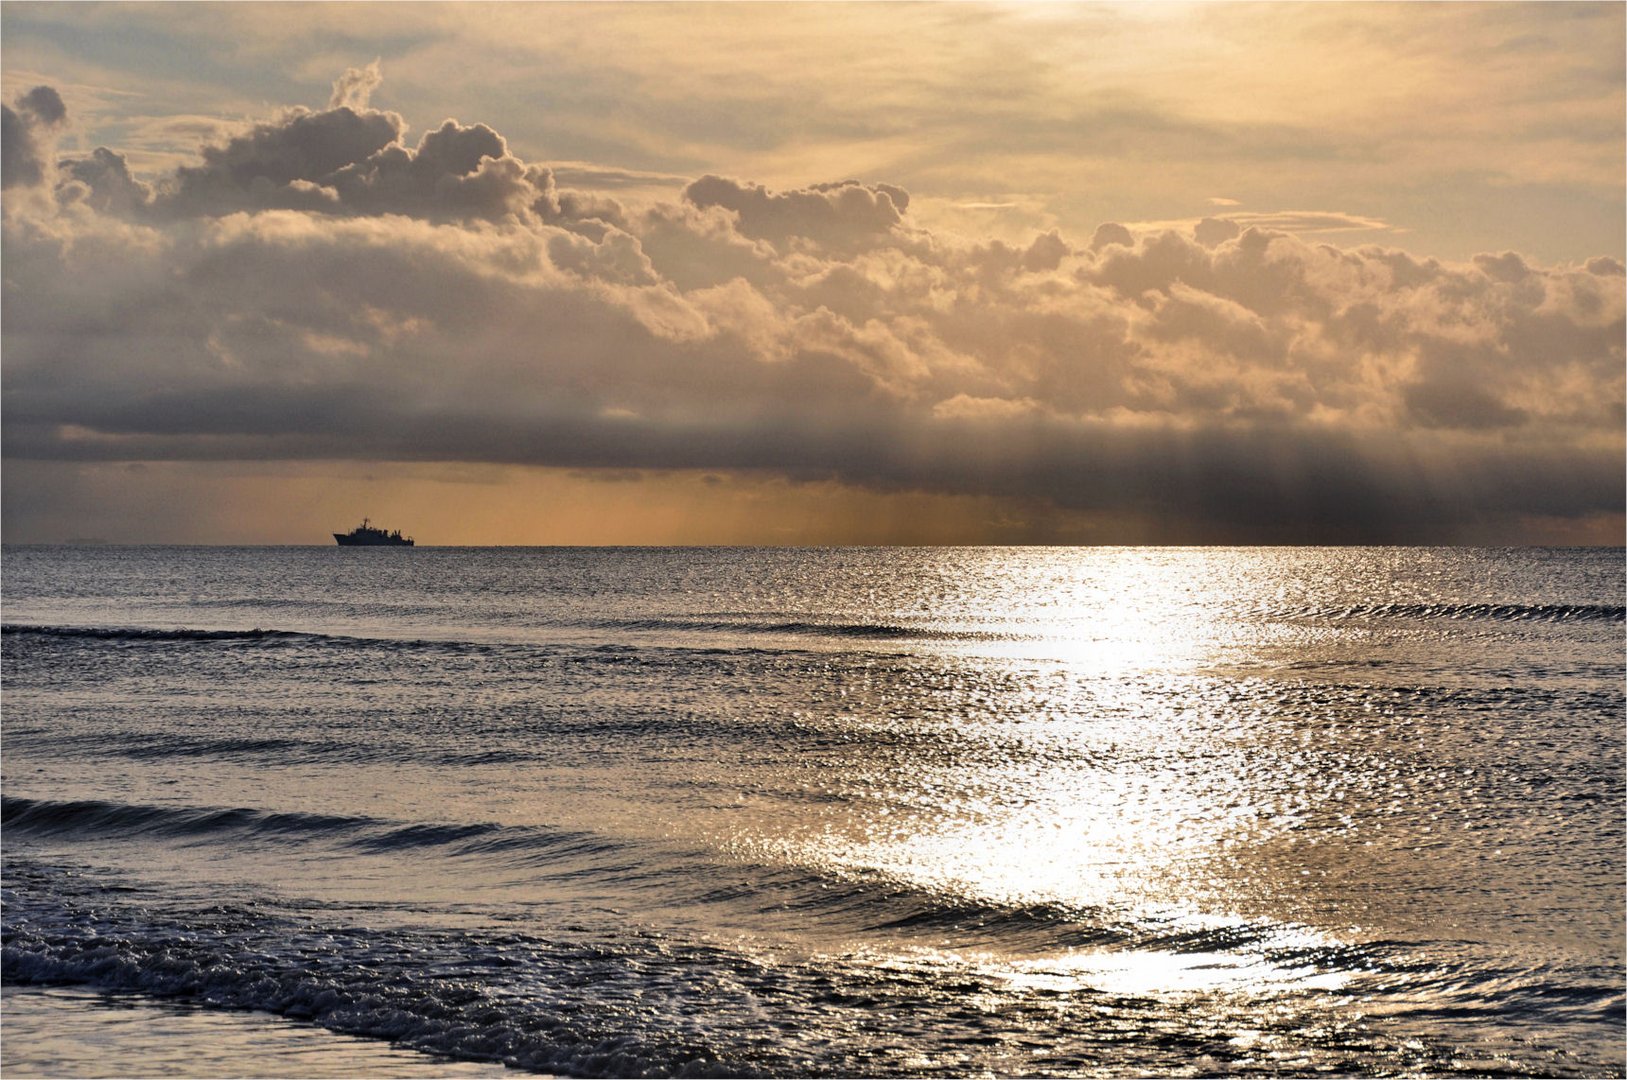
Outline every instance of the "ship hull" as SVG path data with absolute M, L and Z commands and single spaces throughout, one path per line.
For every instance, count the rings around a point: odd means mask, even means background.
M 335 533 L 334 537 L 339 546 L 368 546 L 413 547 L 415 542 L 411 539 L 397 539 L 388 537 L 374 538 L 360 538 L 352 535 Z

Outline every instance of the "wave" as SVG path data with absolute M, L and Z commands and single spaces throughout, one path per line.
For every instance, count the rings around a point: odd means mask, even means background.
M 177 603 L 189 608 L 222 608 L 231 609 L 249 607 L 273 610 L 335 609 L 351 607 L 344 601 L 340 600 L 304 597 L 232 596 L 212 598 L 191 598 Z
M 908 626 L 886 623 L 837 623 L 664 617 L 617 619 L 562 619 L 542 625 L 513 628 L 521 640 L 472 640 L 456 637 L 398 637 L 275 629 L 215 629 L 84 626 L 8 623 L 0 626 L 0 634 L 12 637 L 136 645 L 245 645 L 260 648 L 310 646 L 469 654 L 507 650 L 544 651 L 585 651 L 604 661 L 655 650 L 680 654 L 793 654 L 803 650 L 766 643 L 769 637 L 889 642 L 934 641 L 985 642 L 1019 640 L 1023 635 L 1000 631 Z M 706 639 L 708 635 L 766 639 L 763 644 L 745 647 L 731 642 L 724 646 Z M 669 634 L 683 643 L 617 640 L 617 635 Z M 613 640 L 588 642 L 570 640 L 583 631 L 609 632 Z M 560 632 L 564 640 L 552 642 L 532 639 L 551 630 Z
M 665 632 L 828 637 L 843 639 L 882 640 L 1004 641 L 1025 637 L 1011 632 L 937 626 L 916 626 L 882 622 L 849 622 L 783 619 L 772 616 L 744 616 L 719 615 L 694 617 L 658 617 L 580 620 L 577 624 L 588 628 L 642 632 Z
M 232 629 L 161 628 L 7 623 L 0 626 L 0 635 L 100 642 L 157 643 L 227 643 L 244 642 L 271 645 L 308 644 L 400 650 L 416 649 L 465 652 L 487 652 L 513 648 L 527 649 L 550 648 L 546 644 L 425 637 L 419 638 L 356 634 L 342 634 L 269 628 Z
M 562 620 L 557 626 L 642 632 L 729 633 L 873 639 L 1001 641 L 1023 636 L 1008 632 L 863 622 L 851 623 L 804 621 L 760 621 L 727 619 L 637 618 Z M 380 640 L 395 644 L 444 644 L 435 640 L 413 641 L 389 638 L 375 639 L 357 636 L 258 628 L 216 630 L 46 625 L 7 623 L 0 627 L 2 634 L 107 640 L 152 641 L 311 640 Z
M 272 839 L 346 847 L 359 852 L 404 853 L 440 848 L 451 854 L 475 854 L 496 850 L 521 850 L 533 854 L 567 848 L 577 853 L 607 849 L 613 845 L 590 834 L 532 826 L 508 826 L 491 823 L 404 823 L 368 817 L 266 811 L 247 808 L 179 807 L 128 804 L 101 800 L 55 801 L 0 795 L 0 823 L 14 835 L 49 835 L 68 838 L 129 837 L 208 839 L 235 845 L 249 839 Z
M 31 636 L 111 641 L 150 642 L 284 641 L 332 639 L 327 635 L 282 630 L 257 628 L 244 630 L 158 629 L 133 627 L 68 626 L 8 623 L 0 626 L 0 634 L 15 636 Z
M 644 646 L 617 642 L 552 642 L 529 640 L 472 640 L 455 637 L 401 637 L 272 629 L 213 629 L 92 626 L 9 623 L 0 625 L 0 636 L 74 640 L 89 642 L 206 644 L 243 642 L 267 645 L 300 644 L 322 644 L 340 647 L 380 647 L 389 649 L 470 652 L 491 652 L 508 649 L 536 650 L 569 649 L 604 654 L 641 652 Z M 520 629 L 529 636 L 548 629 L 678 630 L 724 632 L 752 632 L 750 625 L 646 619 L 638 620 L 568 620 L 547 626 Z M 932 632 L 917 632 L 887 627 L 836 628 L 832 633 L 850 637 L 929 636 Z M 760 633 L 815 633 L 815 624 L 789 624 L 785 627 L 759 629 Z M 785 652 L 775 650 L 698 647 L 679 651 L 702 652 Z
M 194 644 L 259 647 L 312 646 L 485 654 L 506 649 L 587 651 L 608 662 L 616 654 L 639 654 L 649 650 L 712 653 L 796 653 L 800 649 L 783 645 L 784 638 L 841 642 L 937 642 L 988 643 L 1043 642 L 1049 637 L 1046 626 L 995 629 L 962 625 L 915 625 L 886 621 L 821 621 L 752 614 L 610 618 L 566 616 L 510 628 L 521 637 L 472 640 L 460 636 L 456 626 L 423 637 L 333 633 L 272 628 L 218 629 L 56 625 L 9 623 L 0 626 L 0 635 L 127 644 Z M 1334 623 L 1361 620 L 1554 623 L 1621 623 L 1627 620 L 1627 606 L 1603 604 L 1444 603 L 1385 603 L 1256 609 L 1255 616 L 1271 620 L 1309 620 Z M 705 641 L 708 637 L 763 639 L 767 647 Z M 608 632 L 612 639 L 589 642 L 572 640 L 583 631 Z M 538 639 L 553 630 L 562 633 L 562 640 L 551 642 Z M 645 635 L 670 635 L 669 640 L 652 643 Z M 768 644 L 770 638 L 782 639 L 781 645 Z M 638 635 L 618 641 L 617 635 Z
M 1385 603 L 1352 605 L 1343 607 L 1302 608 L 1266 611 L 1267 618 L 1307 618 L 1331 620 L 1363 619 L 1484 620 L 1538 622 L 1621 622 L 1627 619 L 1627 606 L 1600 604 Z
M 592 882 L 606 894 L 659 895 L 661 908 L 687 907 L 720 909 L 765 929 L 825 928 L 835 936 L 898 938 L 1024 951 L 1087 947 L 1235 950 L 1277 941 L 1283 929 L 1275 924 L 1172 924 L 1166 919 L 1139 920 L 1111 910 L 1055 903 L 1009 903 L 923 887 L 881 872 L 736 861 L 711 851 L 540 826 L 490 823 L 404 822 L 377 818 L 233 808 L 141 805 L 99 800 L 60 801 L 0 795 L 0 821 L 10 837 L 46 837 L 63 840 L 213 843 L 239 850 L 252 845 L 316 847 L 344 854 L 450 859 L 494 863 L 505 872 L 530 871 L 561 881 Z
M 341 649 L 377 649 L 395 652 L 419 651 L 444 654 L 484 654 L 507 650 L 546 651 L 557 649 L 616 650 L 617 646 L 552 645 L 545 643 L 502 641 L 480 641 L 454 638 L 373 636 L 362 634 L 343 634 L 277 629 L 217 629 L 122 627 L 8 623 L 0 626 L 0 635 L 29 639 L 35 638 L 98 643 L 165 645 L 248 645 L 261 648 L 314 646 Z

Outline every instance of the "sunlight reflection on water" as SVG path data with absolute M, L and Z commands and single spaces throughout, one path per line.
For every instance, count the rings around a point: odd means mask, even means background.
M 987 709 L 975 707 L 996 693 L 967 687 L 968 709 L 948 722 L 987 729 L 993 738 L 980 755 L 957 758 L 946 768 L 921 770 L 906 781 L 905 812 L 896 820 L 870 819 L 862 843 L 835 838 L 816 853 L 819 862 L 882 868 L 937 887 L 955 886 L 1012 901 L 1100 902 L 1092 883 L 1105 873 L 1122 882 L 1127 867 L 1147 870 L 1202 856 L 1262 815 L 1254 781 L 1241 766 L 1239 744 L 1248 738 L 1234 715 L 1194 692 L 1210 689 L 1201 674 L 1238 634 L 1237 613 L 1251 606 L 1261 578 L 1269 575 L 1271 552 L 1207 553 L 1203 587 L 1195 586 L 1188 563 L 1165 567 L 1155 552 L 1123 551 L 1104 558 L 1101 553 L 960 553 L 961 558 L 989 565 L 961 570 L 969 580 L 1007 575 L 1006 588 L 989 590 L 975 601 L 963 594 L 952 621 L 997 625 L 1029 635 L 1006 669 L 985 674 L 1000 689 Z M 853 723 L 884 722 L 885 707 L 866 716 L 862 699 L 854 708 Z
M 1271 614 L 1307 606 L 1307 592 L 1327 603 L 1328 575 L 1306 582 L 1298 554 L 1254 548 L 1234 551 L 991 551 L 946 553 L 962 586 L 934 627 L 983 627 L 988 634 L 936 647 L 985 659 L 987 688 L 961 686 L 962 713 L 941 718 L 955 734 L 979 733 L 982 745 L 908 771 L 876 769 L 848 789 L 869 812 L 780 847 L 780 856 L 830 874 L 871 875 L 972 908 L 1038 906 L 1074 912 L 1081 927 L 1160 928 L 1192 939 L 1177 951 L 1129 938 L 1104 947 L 1005 955 L 987 961 L 1012 984 L 1132 994 L 1211 992 L 1270 994 L 1338 989 L 1349 976 L 1270 956 L 1338 946 L 1337 934 L 1275 921 L 1270 940 L 1204 947 L 1204 933 L 1217 939 L 1310 884 L 1325 889 L 1329 871 L 1314 849 L 1353 823 L 1341 802 L 1349 792 L 1381 794 L 1369 777 L 1346 772 L 1350 762 L 1318 751 L 1342 711 L 1372 706 L 1337 688 L 1308 715 L 1283 722 L 1276 684 L 1219 672 L 1240 663 L 1280 670 L 1322 663 L 1370 640 L 1363 625 L 1304 627 Z M 1343 566 L 1334 596 L 1386 596 L 1389 565 L 1383 558 Z M 892 725 L 890 700 L 854 691 L 847 721 L 858 730 Z M 1314 834 L 1298 837 L 1314 810 L 1319 813 Z
M 1214 951 L 1189 953 L 1152 950 L 1129 952 L 1080 952 L 1039 960 L 1014 961 L 1005 969 L 1010 985 L 1020 989 L 1076 990 L 1082 987 L 1116 995 L 1135 996 L 1174 996 L 1225 990 L 1260 995 L 1341 989 L 1350 981 L 1348 973 L 1323 971 L 1313 967 L 1292 967 L 1276 964 L 1262 957 Z M 1320 945 L 1328 942 L 1323 936 L 1306 933 L 1302 938 L 1302 945 Z
M 58 898 L 88 896 L 124 920 L 136 985 L 147 985 L 181 936 L 230 1001 L 260 1002 L 267 973 L 354 1001 L 425 982 L 447 993 L 398 1004 L 426 1032 L 473 1015 L 462 988 L 490 987 L 506 1021 L 633 1025 L 651 1072 L 671 1066 L 669 1032 L 694 1031 L 763 1074 L 1441 1073 L 1468 1061 L 1513 1062 L 1571 1076 L 1620 1059 L 1620 559 L 1581 552 L 1322 550 L 424 551 L 407 562 L 336 562 L 328 551 L 43 553 L 8 563 L 8 618 L 56 625 L 7 636 L 7 828 L 52 855 L 156 878 L 148 893 L 112 894 L 41 858 L 12 917 L 40 924 L 27 959 L 49 977 L 78 970 L 103 933 Z M 74 629 L 80 609 L 52 598 L 102 590 L 119 599 L 120 622 L 156 630 Z M 174 630 L 182 622 L 277 631 L 216 636 Z M 223 938 L 192 942 L 201 911 Z M 426 975 L 426 948 L 447 965 Z

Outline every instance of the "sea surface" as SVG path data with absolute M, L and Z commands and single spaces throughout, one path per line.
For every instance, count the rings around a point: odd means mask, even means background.
M 201 1074 L 240 1074 L 242 1040 L 285 1024 L 309 1075 L 406 1074 L 404 1062 L 487 1063 L 568 1076 L 1624 1075 L 1624 563 L 1621 549 L 397 549 L 6 546 L 2 560 L 4 1028 L 0 1065 L 13 1075 L 50 1073 L 54 1024 L 25 1024 L 42 1010 L 168 1024 L 146 1048 Z

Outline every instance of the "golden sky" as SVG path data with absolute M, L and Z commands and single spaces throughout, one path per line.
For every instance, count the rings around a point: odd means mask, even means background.
M 1618 4 L 6 4 L 0 11 L 5 111 L 3 414 L 5 540 L 319 543 L 365 514 L 433 543 L 1621 542 L 1623 494 L 1624 9 Z

